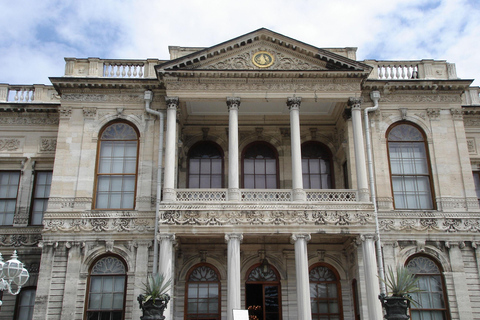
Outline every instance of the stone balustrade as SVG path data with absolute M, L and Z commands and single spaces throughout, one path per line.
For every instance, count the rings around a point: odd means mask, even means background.
M 74 58 L 65 58 L 66 63 L 65 70 L 65 77 L 85 77 L 108 78 L 156 78 L 154 66 L 162 62 L 157 59 L 136 60 L 118 59 L 110 59 L 88 58 L 84 59 Z
M 175 198 L 177 202 L 209 202 L 213 203 L 218 202 L 224 202 L 228 201 L 228 193 L 227 189 L 176 189 L 175 192 L 176 196 Z M 293 201 L 293 191 L 289 189 L 240 189 L 240 201 L 245 202 L 288 202 Z M 358 200 L 357 191 L 348 189 L 322 189 L 316 190 L 310 189 L 306 191 L 306 202 L 354 202 Z
M 440 60 L 394 61 L 387 61 L 365 60 L 364 62 L 374 68 L 370 74 L 369 79 L 376 80 L 431 80 L 436 79 L 441 80 L 458 79 L 456 73 L 455 64 Z
M 18 85 L 0 84 L 0 102 L 17 103 L 58 103 L 60 99 L 56 91 L 53 86 L 41 85 Z

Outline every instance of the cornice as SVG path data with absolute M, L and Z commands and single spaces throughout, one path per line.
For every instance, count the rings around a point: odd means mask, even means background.
M 50 80 L 57 91 L 61 94 L 73 89 L 94 90 L 116 90 L 114 91 L 131 89 L 152 90 L 161 89 L 162 87 L 161 83 L 155 78 L 141 78 L 143 79 L 135 78 L 90 78 L 68 77 L 51 77 Z

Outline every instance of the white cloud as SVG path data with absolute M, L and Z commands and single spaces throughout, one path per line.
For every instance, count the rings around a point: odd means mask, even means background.
M 246 0 L 241 2 L 224 0 L 179 0 L 175 2 L 167 0 L 101 0 L 88 0 L 68 2 L 58 0 L 1 1 L 0 7 L 3 17 L 0 21 L 0 76 L 0 82 L 17 83 L 48 83 L 47 77 L 63 74 L 64 56 L 138 59 L 153 58 L 168 59 L 168 45 L 193 46 L 211 46 L 259 28 L 264 27 L 318 47 L 358 47 L 358 59 L 400 60 L 413 59 L 438 59 L 456 63 L 458 75 L 463 78 L 480 78 L 480 63 L 474 56 L 479 48 L 480 22 L 478 18 L 480 11 L 472 0 L 437 0 L 341 0 L 337 1 L 311 0 L 292 1 L 288 0 Z

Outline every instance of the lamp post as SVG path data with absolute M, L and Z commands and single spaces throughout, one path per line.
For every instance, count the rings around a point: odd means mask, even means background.
M 28 271 L 24 268 L 24 264 L 17 259 L 18 258 L 16 250 L 15 250 L 9 261 L 3 263 L 3 259 L 0 253 L 0 291 L 8 290 L 9 294 L 15 295 L 19 294 L 22 286 L 28 281 L 29 277 Z M 15 292 L 12 287 L 13 283 L 16 287 Z M 2 305 L 2 301 L 0 299 L 0 306 Z

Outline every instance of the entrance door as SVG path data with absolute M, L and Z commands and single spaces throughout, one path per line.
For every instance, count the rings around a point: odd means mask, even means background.
M 250 320 L 281 320 L 281 307 L 280 286 L 279 277 L 277 271 L 270 267 L 266 274 L 262 272 L 259 265 L 252 267 L 247 277 L 246 288 L 246 308 L 249 310 Z

